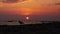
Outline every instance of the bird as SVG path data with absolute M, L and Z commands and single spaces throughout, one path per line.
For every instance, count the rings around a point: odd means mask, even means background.
M 21 24 L 25 24 L 23 22 L 19 20 L 18 22 Z

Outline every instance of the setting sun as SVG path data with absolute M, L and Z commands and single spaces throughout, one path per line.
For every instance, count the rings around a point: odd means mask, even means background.
M 27 21 L 29 18 L 30 17 L 26 17 Z

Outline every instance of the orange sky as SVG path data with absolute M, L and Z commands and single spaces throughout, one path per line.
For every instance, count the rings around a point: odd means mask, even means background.
M 58 10 L 59 9 L 60 9 L 60 6 L 60 5 L 56 5 L 54 4 L 58 2 L 59 4 L 60 0 L 48 0 L 50 1 L 44 0 L 45 1 L 41 0 L 26 0 L 24 1 L 20 1 L 22 2 L 18 1 L 17 3 L 4 3 L 0 2 L 0 13 L 1 11 L 5 12 L 3 11 L 8 12 L 6 11 L 10 12 L 8 11 L 12 12 L 11 11 L 14 13 L 25 15 L 36 14 L 38 15 L 42 13 L 43 14 L 48 12 L 52 12 L 53 11 L 54 12 Z M 60 11 L 60 10 L 59 10 L 58 14 Z
M 13 3 L 7 3 L 9 2 L 5 3 L 4 3 L 0 1 L 0 14 L 4 13 L 13 14 L 26 15 L 46 15 L 48 14 L 51 15 L 49 14 L 54 15 L 52 14 L 56 15 L 60 14 L 60 4 L 58 4 L 60 1 L 60 0 L 28 0 L 22 1 L 18 0 L 20 1 Z M 57 2 L 57 6 L 56 4 Z

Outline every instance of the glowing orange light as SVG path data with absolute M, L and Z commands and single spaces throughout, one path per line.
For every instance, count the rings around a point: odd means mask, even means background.
M 27 21 L 29 18 L 30 17 L 26 17 Z

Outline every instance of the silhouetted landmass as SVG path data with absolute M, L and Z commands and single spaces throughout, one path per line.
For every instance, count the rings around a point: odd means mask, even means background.
M 0 26 L 0 32 L 3 34 L 3 33 L 12 34 L 21 34 L 19 33 L 26 34 L 40 34 L 38 33 L 43 34 L 60 34 L 60 22 L 56 21 L 51 21 L 51 23 L 47 23 L 39 24 L 31 24 L 21 25 L 11 26 L 3 25 L 5 26 Z M 48 20 L 48 22 L 49 22 L 49 21 Z
M 12 21 L 7 21 L 10 22 L 14 22 Z
M 46 23 L 44 22 L 52 23 L 56 23 L 56 22 L 60 23 L 60 21 L 41 21 L 39 22 Z
M 21 24 L 25 24 L 23 22 L 19 20 L 17 21 L 9 20 L 11 21 L 6 21 L 9 22 L 17 22 Z

